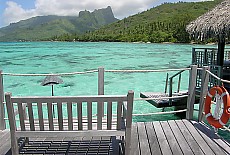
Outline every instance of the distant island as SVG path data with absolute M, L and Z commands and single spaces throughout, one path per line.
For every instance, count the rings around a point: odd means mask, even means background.
M 0 41 L 38 41 L 49 40 L 54 37 L 69 35 L 80 35 L 86 32 L 95 30 L 105 25 L 118 21 L 118 19 L 114 17 L 111 6 L 106 7 L 108 8 L 96 9 L 92 12 L 87 11 L 87 10 L 79 12 L 79 16 L 57 16 L 53 15 L 32 17 L 26 20 L 23 20 L 16 23 L 12 23 L 8 26 L 4 27 L 0 29 Z
M 111 7 L 109 6 L 103 9 L 99 9 L 92 12 L 86 10 L 79 12 L 79 17 L 69 16 L 43 16 L 35 17 L 15 23 L 13 23 L 6 27 L 0 29 L 0 41 L 86 41 L 95 42 L 99 41 L 116 42 L 137 42 L 160 43 L 164 42 L 181 43 L 188 43 L 192 41 L 185 29 L 186 25 L 208 11 L 224 0 L 213 0 L 215 1 L 191 2 L 165 3 L 159 6 L 155 7 L 148 10 L 126 18 L 119 20 L 115 18 Z M 215 42 L 215 39 L 210 39 L 206 42 Z

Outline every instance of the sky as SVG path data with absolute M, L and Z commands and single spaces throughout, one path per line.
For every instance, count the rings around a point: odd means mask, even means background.
M 177 2 L 180 0 L 0 0 L 0 28 L 8 25 L 11 23 L 15 23 L 21 20 L 24 20 L 35 16 L 52 15 L 59 15 L 64 16 L 68 15 L 73 16 L 78 16 L 79 11 L 87 10 L 89 11 L 93 11 L 96 9 L 106 8 L 107 6 L 111 6 L 115 17 L 119 19 L 133 15 L 151 8 L 161 4 L 165 2 Z M 179 1 L 189 2 L 208 1 L 206 0 L 181 0 Z

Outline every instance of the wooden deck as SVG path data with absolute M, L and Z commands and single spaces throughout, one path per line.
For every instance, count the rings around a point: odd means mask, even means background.
M 132 130 L 132 138 L 131 155 L 184 155 L 182 154 L 191 155 L 230 155 L 230 143 L 220 138 L 211 130 L 203 123 L 199 123 L 195 121 L 181 120 L 170 120 L 168 121 L 140 122 L 133 123 Z M 99 138 L 92 137 L 92 139 L 87 139 L 83 138 L 81 139 L 72 137 L 72 139 L 64 139 L 61 141 L 52 141 L 55 140 L 51 138 L 35 139 L 31 139 L 30 145 L 31 147 L 25 146 L 25 153 L 27 154 L 34 149 L 40 149 L 42 154 L 42 149 L 46 148 L 53 149 L 57 149 L 57 145 L 58 147 L 59 153 L 64 152 L 68 150 L 70 154 L 76 152 L 76 149 L 80 150 L 83 153 L 86 149 L 86 152 L 99 146 L 100 143 L 101 150 L 103 154 L 111 154 L 116 155 L 118 152 L 118 150 L 114 150 L 114 145 L 111 149 L 111 147 L 114 143 L 112 139 L 97 137 Z M 1 132 L 0 148 L 1 154 L 6 154 L 10 147 L 10 139 L 9 130 L 5 130 Z M 21 154 L 23 151 L 21 149 Z
M 224 140 L 220 139 L 217 135 L 215 135 L 213 131 L 208 128 L 204 124 L 193 121 L 183 120 L 170 120 L 168 121 L 162 121 L 148 122 L 144 123 L 142 122 L 134 123 L 132 129 L 132 150 L 131 154 L 134 155 L 184 155 L 182 154 L 191 155 L 223 155 L 230 154 L 230 144 Z
M 3 155 L 7 154 L 8 150 L 9 152 L 10 146 L 10 134 L 9 130 L 0 130 L 0 154 Z
M 169 99 L 158 99 L 148 100 L 146 101 L 158 108 L 166 107 L 177 106 L 185 106 L 187 103 L 187 97 L 184 98 L 172 99 L 172 101 L 171 105 Z M 141 92 L 140 95 L 141 98 L 154 98 L 169 97 L 169 94 L 167 93 L 151 92 Z M 172 97 L 175 97 L 185 95 L 188 93 L 186 92 L 182 92 L 184 93 L 176 94 L 178 95 L 173 94 Z

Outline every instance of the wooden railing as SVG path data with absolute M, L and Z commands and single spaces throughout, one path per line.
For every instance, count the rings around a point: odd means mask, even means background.
M 165 89 L 165 93 L 167 93 L 168 79 L 169 79 L 169 97 L 172 97 L 173 93 L 173 79 L 178 76 L 179 76 L 178 79 L 177 87 L 177 91 L 175 92 L 179 93 L 180 92 L 181 82 L 182 73 L 187 70 L 185 69 L 183 70 L 182 70 L 176 73 L 170 77 L 168 78 L 168 74 L 167 72 L 166 82 Z M 170 106 L 172 103 L 172 99 L 169 99 Z M 188 67 L 190 67 L 189 65 Z
M 197 65 L 193 65 L 189 67 L 191 68 L 175 69 L 155 70 L 105 70 L 103 67 L 99 67 L 97 71 L 94 70 L 93 72 L 98 72 L 98 95 L 104 95 L 104 78 L 105 72 L 119 72 L 123 73 L 125 72 L 132 73 L 141 72 L 139 73 L 148 72 L 162 72 L 175 71 L 179 71 L 171 77 L 169 78 L 172 79 L 178 75 L 179 75 L 185 70 L 189 70 L 189 86 L 188 91 L 187 102 L 186 117 L 188 119 L 193 119 L 195 97 L 196 93 L 195 91 L 196 89 L 196 82 L 197 72 L 201 70 L 201 85 L 202 83 L 200 94 L 200 99 L 199 104 L 200 102 L 198 120 L 202 122 L 203 117 L 202 112 L 203 112 L 204 100 L 205 100 L 204 96 L 206 96 L 208 88 L 209 74 L 207 74 L 207 70 L 211 69 L 210 68 L 206 66 L 200 68 L 199 69 Z M 5 115 L 4 106 L 4 98 L 3 93 L 4 95 L 3 88 L 3 75 L 9 75 L 7 74 L 3 74 L 1 70 L 0 73 L 0 123 L 0 128 L 1 130 L 5 129 L 5 123 L 4 119 Z M 73 74 L 83 74 L 85 73 L 80 72 L 76 72 Z M 103 113 L 103 109 L 97 112 L 99 113 Z M 90 71 L 86 73 L 92 73 Z M 29 75 L 24 75 L 27 76 Z M 38 75 L 41 76 L 43 75 Z M 134 114 L 137 115 L 139 114 Z

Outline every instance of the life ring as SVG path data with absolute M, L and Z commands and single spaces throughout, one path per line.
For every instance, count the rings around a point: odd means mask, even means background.
M 226 89 L 222 86 L 215 86 L 211 88 L 206 96 L 204 112 L 205 112 L 206 120 L 207 118 L 208 123 L 216 128 L 221 128 L 228 122 L 230 115 L 230 99 L 229 94 Z M 220 118 L 221 119 L 215 119 L 212 114 L 211 111 L 211 104 L 213 96 L 215 96 L 216 93 L 218 93 L 222 99 L 223 101 L 224 107 L 223 112 Z

